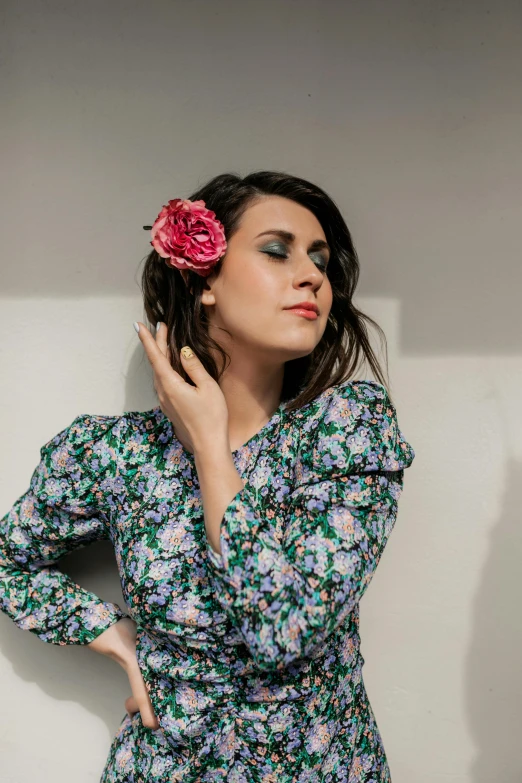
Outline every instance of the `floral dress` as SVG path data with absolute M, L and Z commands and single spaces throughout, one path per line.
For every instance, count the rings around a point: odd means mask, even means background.
M 359 602 L 369 584 L 395 522 L 404 473 L 416 454 L 399 429 L 395 409 L 381 383 L 366 380 L 338 383 L 292 414 L 282 403 L 266 425 L 231 455 L 245 485 L 231 500 L 222 519 L 219 555 L 208 543 L 195 459 L 175 436 L 171 422 L 158 407 L 116 415 L 81 415 L 43 446 L 28 489 L 0 521 L 0 600 L 2 609 L 20 627 L 55 645 L 87 644 L 125 615 L 137 623 L 136 655 L 160 728 L 144 727 L 139 713 L 123 718 L 110 747 L 100 783 L 200 783 L 226 781 L 234 783 L 383 783 L 391 780 L 382 740 L 363 684 L 359 629 Z M 68 552 L 106 537 L 114 546 L 126 611 L 82 588 L 57 568 L 57 561 Z

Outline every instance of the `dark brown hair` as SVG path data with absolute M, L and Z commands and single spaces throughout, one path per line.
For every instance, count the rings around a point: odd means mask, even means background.
M 360 269 L 357 253 L 349 230 L 335 202 L 318 186 L 301 178 L 279 171 L 255 171 L 244 177 L 231 173 L 217 175 L 186 198 L 193 200 L 203 199 L 207 208 L 214 212 L 223 225 L 227 241 L 238 229 L 243 213 L 260 198 L 272 195 L 290 199 L 309 209 L 320 222 L 331 250 L 327 274 L 332 287 L 333 301 L 324 333 L 319 343 L 309 355 L 286 361 L 281 399 L 289 413 L 310 402 L 329 387 L 354 377 L 361 362 L 367 360 L 377 380 L 389 390 L 379 363 L 371 347 L 365 322 L 372 324 L 378 331 L 384 344 L 387 370 L 388 360 L 386 337 L 377 323 L 354 306 L 352 299 L 358 281 Z M 187 286 L 179 269 L 168 266 L 154 248 L 146 258 L 141 281 L 146 316 L 151 326 L 162 320 L 167 326 L 172 366 L 187 382 L 193 383 L 183 368 L 179 355 L 180 348 L 189 344 L 210 374 L 217 382 L 230 358 L 208 332 L 208 323 L 204 307 L 201 303 L 201 294 L 205 286 L 205 278 L 190 270 Z M 221 357 L 221 367 L 215 362 L 211 348 Z M 212 271 L 218 274 L 223 262 L 222 257 Z

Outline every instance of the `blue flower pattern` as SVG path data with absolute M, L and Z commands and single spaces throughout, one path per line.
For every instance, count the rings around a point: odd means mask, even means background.
M 82 414 L 43 446 L 28 489 L 0 520 L 0 607 L 20 627 L 55 645 L 87 644 L 124 616 L 131 616 L 137 624 L 136 656 L 160 725 L 154 730 L 143 726 L 139 713 L 124 717 L 110 747 L 100 783 L 220 783 L 389 783 L 391 778 L 383 744 L 363 682 L 359 630 L 359 602 L 371 580 L 395 522 L 404 473 L 416 455 L 399 428 L 395 409 L 383 385 L 367 380 L 338 383 L 292 414 L 281 404 L 266 426 L 231 455 L 245 485 L 229 503 L 222 520 L 219 555 L 207 541 L 195 458 L 175 437 L 172 425 L 159 407 L 111 416 Z M 126 611 L 75 584 L 56 564 L 64 554 L 104 537 L 113 543 Z

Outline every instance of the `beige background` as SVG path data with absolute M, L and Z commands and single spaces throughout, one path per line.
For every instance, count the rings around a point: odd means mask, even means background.
M 384 326 L 389 339 L 391 379 L 401 428 L 417 454 L 407 473 L 398 521 L 381 564 L 361 605 L 364 679 L 389 758 L 394 783 L 520 783 L 522 777 L 521 589 L 518 576 L 522 547 L 519 492 L 522 475 L 520 265 L 522 7 L 520 3 L 290 0 L 255 2 L 14 1 L 2 3 L 1 92 L 3 141 L 0 340 L 1 400 L 0 502 L 2 514 L 27 487 L 41 445 L 81 413 L 116 413 L 156 405 L 150 372 L 131 321 L 143 318 L 138 280 L 149 237 L 143 230 L 169 198 L 183 196 L 218 172 L 274 168 L 309 178 L 328 190 L 344 212 L 360 255 L 362 270 L 357 302 Z M 97 783 L 130 690 L 121 668 L 86 648 L 49 646 L 0 615 L 0 778 L 3 783 Z M 102 542 L 63 560 L 64 570 L 108 600 L 122 601 L 111 545 Z

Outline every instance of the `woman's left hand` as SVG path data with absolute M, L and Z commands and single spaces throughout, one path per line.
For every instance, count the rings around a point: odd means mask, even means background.
M 183 347 L 180 353 L 182 364 L 188 375 L 196 385 L 190 385 L 170 365 L 170 351 L 167 341 L 167 326 L 162 322 L 154 338 L 143 322 L 136 322 L 140 328 L 138 334 L 154 372 L 154 386 L 157 393 L 161 410 L 170 420 L 174 426 L 176 435 L 184 447 L 194 454 L 205 448 L 207 444 L 214 444 L 222 439 L 223 444 L 228 444 L 228 410 L 225 398 L 217 382 L 211 377 L 195 354 L 187 357 L 183 354 L 188 346 Z

